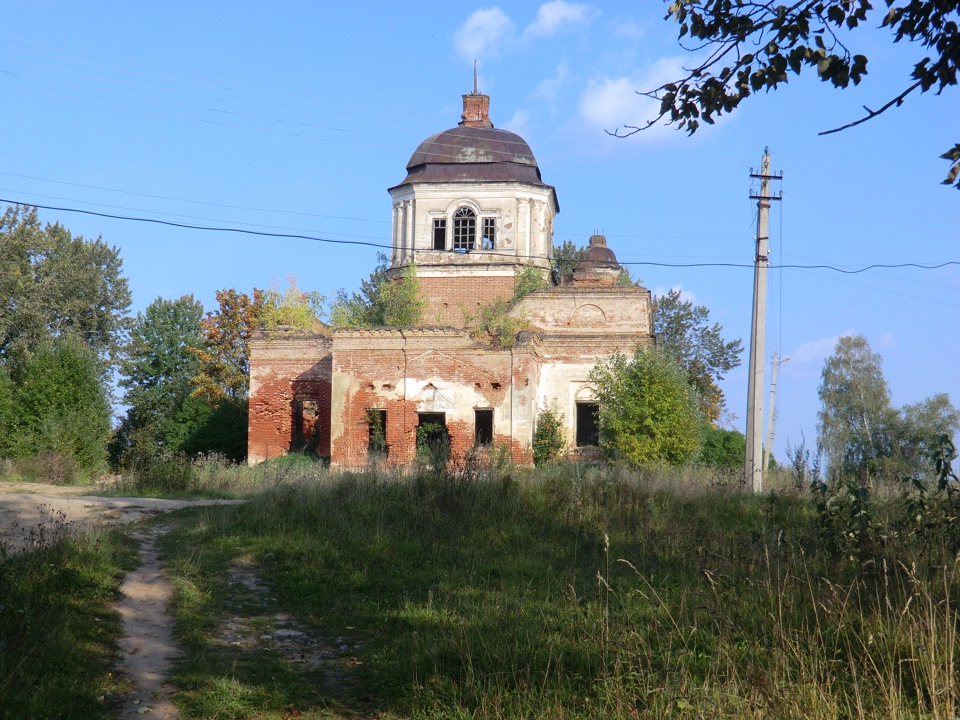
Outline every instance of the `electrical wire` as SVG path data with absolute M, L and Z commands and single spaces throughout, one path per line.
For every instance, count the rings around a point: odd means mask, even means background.
M 422 248 L 359 240 L 346 240 L 303 234 L 267 232 L 233 227 L 200 225 L 149 218 L 121 215 L 74 208 L 34 204 L 7 198 L 0 198 L 0 203 L 4 203 L 53 211 L 74 213 L 119 220 L 212 232 L 234 233 L 264 237 L 307 240 L 323 243 L 364 246 L 391 250 L 395 249 L 416 251 Z M 860 267 L 844 268 L 824 263 L 807 265 L 801 264 L 788 264 L 768 265 L 770 269 L 827 270 L 849 275 L 860 274 L 875 269 L 887 269 L 910 268 L 925 270 L 933 270 L 951 266 L 960 266 L 960 260 L 949 260 L 935 263 L 904 262 L 900 263 L 874 263 Z M 650 261 L 625 261 L 620 265 L 689 268 L 711 267 L 741 268 L 754 269 L 754 263 L 711 262 L 673 263 Z M 546 255 L 525 255 L 517 253 L 503 253 L 492 251 L 482 251 L 485 256 L 518 259 L 532 259 L 549 260 Z
M 71 182 L 15 173 L 0 171 L 0 175 L 56 184 L 125 194 L 133 196 L 189 203 L 193 204 L 230 209 L 293 215 L 308 217 L 389 224 L 389 220 L 351 217 L 287 210 L 279 210 L 219 203 L 145 193 L 115 188 Z

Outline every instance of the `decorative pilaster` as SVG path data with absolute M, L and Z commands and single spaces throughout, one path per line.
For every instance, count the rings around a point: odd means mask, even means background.
M 406 242 L 408 262 L 414 262 L 415 254 L 415 206 L 413 200 L 406 200 L 405 203 Z

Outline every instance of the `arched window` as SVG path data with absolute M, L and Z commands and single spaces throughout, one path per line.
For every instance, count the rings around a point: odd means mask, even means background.
M 475 249 L 476 226 L 476 216 L 472 209 L 465 207 L 461 207 L 454 213 L 453 226 L 453 250 L 459 252 L 467 252 Z

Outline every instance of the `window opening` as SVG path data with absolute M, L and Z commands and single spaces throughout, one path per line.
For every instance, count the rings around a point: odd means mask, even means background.
M 433 250 L 446 250 L 446 218 L 437 218 L 433 220 Z
M 384 456 L 388 455 L 388 447 L 386 439 L 387 433 L 387 412 L 385 409 L 373 408 L 369 408 L 366 416 L 369 434 L 368 441 L 368 455 L 380 455 Z
M 475 445 L 478 446 L 490 445 L 493 440 L 493 409 L 478 409 L 475 409 Z
M 453 238 L 453 250 L 459 252 L 468 252 L 475 249 L 476 224 L 476 216 L 472 209 L 468 208 L 459 208 L 454 215 Z
M 482 249 L 495 249 L 496 229 L 496 219 L 491 217 L 486 217 L 482 219 Z
M 596 403 L 576 403 L 576 427 L 575 440 L 578 447 L 599 445 L 599 405 Z
M 418 425 L 416 433 L 416 444 L 418 456 L 426 457 L 432 464 L 444 466 L 449 457 L 450 441 L 445 421 L 445 413 L 418 413 Z
M 293 423 L 290 450 L 294 452 L 311 452 L 316 450 L 319 432 L 318 420 L 319 414 L 317 401 L 297 398 L 292 403 Z

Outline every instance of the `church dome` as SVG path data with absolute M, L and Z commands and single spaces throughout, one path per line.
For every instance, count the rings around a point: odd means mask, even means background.
M 575 271 L 612 270 L 620 271 L 620 267 L 615 254 L 606 244 L 606 237 L 602 235 L 594 235 L 590 238 L 588 247 L 582 251 Z
M 475 88 L 473 93 L 463 95 L 463 119 L 458 126 L 433 135 L 420 143 L 407 164 L 407 176 L 398 186 L 414 182 L 521 182 L 544 186 L 536 160 L 527 142 L 515 133 L 494 127 L 489 117 L 489 96 L 477 92 Z

